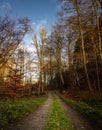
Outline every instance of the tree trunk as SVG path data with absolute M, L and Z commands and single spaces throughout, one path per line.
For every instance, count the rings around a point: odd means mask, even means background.
M 78 0 L 76 0 L 75 4 L 78 16 L 77 18 L 78 18 L 79 34 L 80 32 L 81 41 L 82 51 L 83 61 L 85 72 L 88 85 L 90 91 L 92 91 L 92 90 L 89 78 L 87 69 L 86 64 L 86 56 L 85 52 L 84 41 L 83 32 L 81 24 L 81 22 L 80 9 L 78 4 Z
M 98 46 L 99 58 L 100 58 L 102 59 L 102 53 L 101 55 L 102 51 L 101 40 L 102 40 L 101 37 L 101 33 L 99 19 L 99 15 L 98 10 L 99 12 L 98 4 L 99 6 L 98 1 L 93 2 L 95 1 L 94 0 L 90 0 L 92 1 L 92 3 L 94 10 L 96 18 L 97 31 L 98 35 Z M 100 3 L 101 5 L 101 2 Z M 99 60 L 100 60 L 101 59 L 99 59 Z
M 96 49 L 94 42 L 93 36 L 91 36 L 91 38 L 94 50 L 95 54 L 95 60 L 96 68 L 97 78 L 97 82 L 98 90 L 100 93 L 100 86 L 99 73 L 98 74 L 99 70 L 97 58 Z

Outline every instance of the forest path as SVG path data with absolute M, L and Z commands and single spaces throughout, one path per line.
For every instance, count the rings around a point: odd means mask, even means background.
M 96 128 L 98 127 L 94 124 L 92 124 L 94 123 L 88 120 L 90 119 L 88 119 L 81 114 L 79 113 L 69 105 L 56 95 L 56 96 L 62 107 L 66 115 L 66 117 L 67 115 L 69 119 L 72 126 L 73 130 L 101 130 L 100 128 Z
M 43 130 L 43 128 L 46 124 L 46 121 L 50 107 L 52 100 L 51 94 L 49 94 L 48 99 L 39 107 L 28 115 L 23 118 L 19 119 L 19 121 L 13 122 L 15 123 L 9 125 L 4 129 L 2 130 Z M 65 113 L 68 117 L 73 128 L 73 130 L 101 130 L 96 127 L 80 114 L 75 110 L 72 108 L 55 94 L 55 95 L 57 99 L 61 105 Z
M 22 117 L 19 121 L 12 123 L 14 124 L 11 124 L 2 130 L 42 130 L 45 125 L 46 122 L 45 122 L 48 115 L 49 109 L 50 109 L 50 105 L 52 100 L 51 94 L 49 94 L 48 99 L 39 107 L 35 110 L 33 111 L 28 115 L 23 118 Z

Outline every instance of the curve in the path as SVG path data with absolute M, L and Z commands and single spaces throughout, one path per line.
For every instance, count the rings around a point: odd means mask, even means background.
M 50 93 L 48 99 L 43 103 L 45 104 L 42 104 L 39 108 L 35 110 L 27 116 L 24 118 L 12 124 L 11 124 L 6 128 L 3 130 L 42 130 L 45 125 L 47 116 L 48 116 L 48 113 L 52 99 Z

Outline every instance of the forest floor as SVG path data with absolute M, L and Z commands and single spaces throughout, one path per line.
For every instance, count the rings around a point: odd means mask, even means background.
M 51 105 L 52 99 L 51 93 L 50 95 L 49 93 L 48 99 L 39 107 L 35 110 L 33 111 L 29 114 L 21 118 L 17 121 L 12 123 L 13 124 L 10 124 L 5 128 L 1 130 L 43 130 L 43 129 L 46 124 L 46 122 L 48 115 L 49 110 Z M 70 120 L 70 122 L 72 126 L 73 130 L 101 130 L 97 128 L 92 122 L 87 119 L 82 115 L 72 108 L 66 103 L 56 95 L 58 101 L 61 105 L 66 115 Z

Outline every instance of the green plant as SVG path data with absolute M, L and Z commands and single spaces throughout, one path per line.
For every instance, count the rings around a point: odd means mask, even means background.
M 49 116 L 47 120 L 47 123 L 45 127 L 45 130 L 72 130 L 71 125 L 70 127 L 70 123 L 68 119 L 63 111 L 63 110 L 61 106 L 54 95 L 53 96 L 52 95 L 53 99 L 51 107 L 49 114 Z
M 17 119 L 26 113 L 30 112 L 34 109 L 36 108 L 41 104 L 47 99 L 47 96 L 41 96 L 39 97 L 32 97 L 19 99 L 13 100 L 8 100 L 4 102 L 2 100 L 0 103 L 0 128 L 1 128 L 10 122 L 11 122 L 16 119 Z
M 95 107 L 90 106 L 84 102 L 80 101 L 82 102 L 78 101 L 80 102 L 76 101 L 63 97 L 62 95 L 62 99 L 69 104 L 74 108 L 79 111 L 79 112 L 84 114 L 85 115 L 89 118 L 96 122 L 98 124 L 96 125 L 102 126 L 102 111 L 100 109 L 96 109 Z

